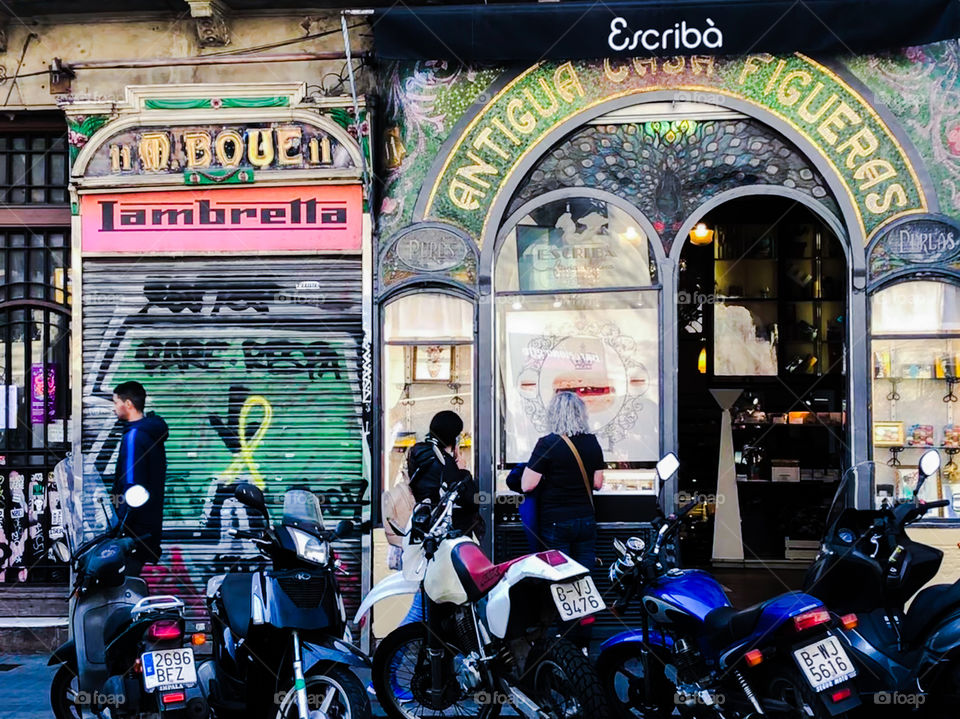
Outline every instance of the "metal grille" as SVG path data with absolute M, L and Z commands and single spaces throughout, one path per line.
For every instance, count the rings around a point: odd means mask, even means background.
M 163 416 L 171 430 L 166 446 L 168 463 L 164 515 L 164 552 L 160 565 L 145 567 L 144 575 L 152 589 L 184 597 L 195 620 L 203 613 L 203 586 L 212 575 L 257 559 L 252 547 L 228 536 L 229 528 L 245 528 L 257 520 L 232 498 L 232 485 L 239 481 L 254 481 L 264 488 L 274 521 L 279 519 L 284 490 L 302 485 L 322 495 L 325 520 L 359 519 L 368 496 L 362 472 L 361 404 L 359 363 L 361 339 L 361 264 L 359 258 L 297 258 L 285 259 L 87 260 L 83 266 L 83 421 L 84 483 L 111 483 L 121 430 L 112 413 L 112 387 L 124 380 L 142 381 L 148 392 L 147 410 Z M 338 544 L 337 551 L 349 573 L 342 583 L 347 604 L 360 604 L 360 546 L 357 540 Z
M 618 558 L 612 544 L 615 537 L 624 540 L 632 536 L 640 537 L 649 547 L 656 539 L 656 531 L 650 523 L 600 523 L 597 530 L 596 551 L 600 564 L 592 569 L 591 574 L 601 595 L 609 607 L 617 596 L 612 590 L 608 576 L 609 566 Z M 497 525 L 496 562 L 502 562 L 514 557 L 530 553 L 522 525 L 518 523 L 503 523 Z M 621 616 L 615 616 L 607 610 L 596 615 L 594 639 L 602 639 L 641 625 L 639 603 L 635 600 Z M 664 560 L 671 565 L 678 565 L 675 547 L 672 542 L 665 547 Z
M 66 135 L 62 132 L 25 132 L 20 134 L 0 136 L 0 202 L 11 204 L 54 204 L 67 202 L 67 172 L 68 164 Z
M 58 582 L 67 580 L 65 568 L 48 555 L 50 540 L 60 536 L 59 501 L 50 475 L 54 466 L 68 451 L 70 313 L 69 266 L 69 237 L 63 229 L 0 229 L 0 336 L 4 340 L 0 359 L 4 385 L 0 389 L 0 582 Z
M 326 581 L 322 577 L 318 576 L 310 581 L 304 581 L 291 577 L 282 577 L 277 580 L 281 588 L 298 608 L 305 609 L 314 609 L 321 606 L 327 587 Z

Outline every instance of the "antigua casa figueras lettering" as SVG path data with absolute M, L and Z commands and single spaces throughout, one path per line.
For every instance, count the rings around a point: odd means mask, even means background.
M 100 232 L 140 231 L 151 228 L 164 229 L 173 227 L 195 231 L 229 229 L 261 229 L 271 226 L 283 226 L 286 230 L 323 228 L 328 229 L 345 228 L 347 223 L 347 208 L 344 202 L 297 198 L 287 201 L 254 201 L 222 203 L 208 199 L 200 199 L 189 202 L 166 203 L 159 206 L 141 201 L 102 200 L 98 202 L 100 209 Z

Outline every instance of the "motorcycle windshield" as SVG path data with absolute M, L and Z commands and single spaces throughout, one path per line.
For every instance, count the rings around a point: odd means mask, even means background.
M 294 489 L 286 492 L 284 496 L 283 515 L 283 523 L 287 525 L 313 524 L 319 529 L 324 529 L 322 513 L 319 498 L 313 493 L 307 490 Z
M 872 486 L 873 462 L 864 462 L 847 469 L 840 482 L 834 497 L 825 525 L 827 530 L 832 529 L 844 511 L 854 507 L 855 497 L 859 487 L 864 486 Z
M 73 552 L 85 542 L 103 534 L 116 523 L 116 513 L 105 486 L 98 480 L 85 483 L 72 472 L 72 459 L 68 457 L 57 464 L 54 471 L 54 478 L 59 495 L 62 514 L 62 523 L 70 550 Z

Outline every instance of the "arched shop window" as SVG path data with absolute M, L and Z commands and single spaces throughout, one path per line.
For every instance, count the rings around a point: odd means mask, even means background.
M 506 227 L 496 259 L 494 282 L 496 309 L 497 403 L 497 466 L 502 481 L 505 468 L 527 461 L 538 437 L 546 433 L 546 409 L 554 392 L 565 390 L 576 392 L 586 401 L 592 428 L 600 440 L 607 462 L 626 470 L 651 465 L 660 455 L 660 295 L 655 258 L 646 232 L 626 210 L 598 198 L 576 197 L 546 201 Z M 626 472 L 608 477 L 608 488 L 635 492 L 654 491 L 648 472 Z
M 389 488 L 394 484 L 409 447 L 425 438 L 432 415 L 442 410 L 454 410 L 464 420 L 464 431 L 461 437 L 460 452 L 473 472 L 473 416 L 474 412 L 473 373 L 474 306 L 471 301 L 453 295 L 431 291 L 421 291 L 391 300 L 383 309 L 382 393 L 383 421 L 383 488 Z
M 960 465 L 955 461 L 960 445 L 960 387 L 960 286 L 943 281 L 923 280 L 897 283 L 876 292 L 871 299 L 873 440 L 877 505 L 887 499 L 912 497 L 917 478 L 917 462 L 925 449 L 937 447 L 943 455 L 944 466 L 936 477 L 929 478 L 920 491 L 920 498 L 927 501 L 942 499 L 952 500 L 952 506 L 928 514 L 926 518 L 960 518 Z

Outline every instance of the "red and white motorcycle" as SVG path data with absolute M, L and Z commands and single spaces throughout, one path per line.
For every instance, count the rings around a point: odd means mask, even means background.
M 461 484 L 446 491 L 436 508 L 424 503 L 416 507 L 404 538 L 403 571 L 380 581 L 363 601 L 356 616 L 357 623 L 378 602 L 390 596 L 421 593 L 424 618 L 400 626 L 383 639 L 373 656 L 373 683 L 381 705 L 392 719 L 437 715 L 495 717 L 504 705 L 511 705 L 523 716 L 604 719 L 609 709 L 595 670 L 585 655 L 556 629 L 560 623 L 580 620 L 606 608 L 587 569 L 558 550 L 549 550 L 494 565 L 472 539 L 452 529 L 451 516 Z

